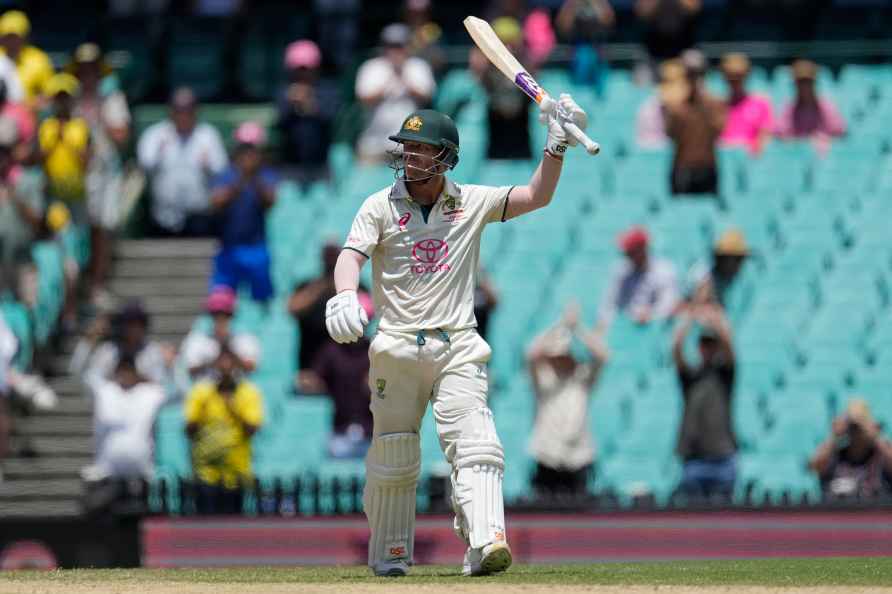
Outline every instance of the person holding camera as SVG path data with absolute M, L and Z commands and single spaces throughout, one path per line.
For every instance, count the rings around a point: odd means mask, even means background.
M 808 466 L 819 476 L 824 494 L 836 497 L 872 497 L 892 494 L 892 443 L 882 435 L 878 423 L 873 419 L 867 402 L 861 398 L 855 398 L 849 401 L 845 413 L 833 420 L 831 434 L 817 448 Z
M 263 423 L 263 398 L 258 388 L 244 378 L 238 357 L 227 343 L 221 347 L 214 366 L 215 377 L 195 384 L 185 402 L 186 431 L 191 443 L 193 471 L 198 483 L 196 510 L 198 514 L 236 514 L 242 511 L 242 491 L 253 482 L 251 440 Z

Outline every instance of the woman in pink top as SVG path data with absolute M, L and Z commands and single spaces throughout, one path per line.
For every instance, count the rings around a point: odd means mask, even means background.
M 828 99 L 818 96 L 815 89 L 815 81 L 817 73 L 817 65 L 807 60 L 797 60 L 791 65 L 797 90 L 796 98 L 783 111 L 776 128 L 777 137 L 784 139 L 810 139 L 814 141 L 819 150 L 825 151 L 829 146 L 831 138 L 846 135 L 846 124 L 835 105 Z
M 721 65 L 722 71 L 730 90 L 727 102 L 727 118 L 720 140 L 723 146 L 743 146 L 753 155 L 758 155 L 771 133 L 773 125 L 772 107 L 768 99 L 746 92 L 746 80 L 750 71 L 750 62 L 746 55 L 739 53 L 729 53 L 723 57 Z

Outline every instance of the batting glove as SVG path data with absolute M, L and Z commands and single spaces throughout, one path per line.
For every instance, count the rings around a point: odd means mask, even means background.
M 334 341 L 341 344 L 355 342 L 364 334 L 364 328 L 368 323 L 368 318 L 366 313 L 359 303 L 356 290 L 347 290 L 339 293 L 326 302 L 326 327 L 329 334 Z
M 569 94 L 562 93 L 557 102 L 553 100 L 545 101 L 541 104 L 540 122 L 547 124 L 548 128 L 548 135 L 545 150 L 556 157 L 562 157 L 568 146 L 575 146 L 579 143 L 572 135 L 568 134 L 564 127 L 564 123 L 575 123 L 581 130 L 585 130 L 588 124 L 587 115 L 583 109 L 575 102 Z

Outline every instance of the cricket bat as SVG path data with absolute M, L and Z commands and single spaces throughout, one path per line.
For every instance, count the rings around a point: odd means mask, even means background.
M 569 119 L 569 114 L 565 113 L 558 103 L 546 92 L 524 68 L 501 41 L 487 22 L 474 16 L 468 16 L 463 22 L 473 41 L 489 60 L 494 65 L 510 80 L 528 96 L 537 103 L 542 111 L 561 118 L 564 129 L 578 141 L 590 155 L 596 155 L 600 150 L 599 144 L 590 139 L 584 132 Z

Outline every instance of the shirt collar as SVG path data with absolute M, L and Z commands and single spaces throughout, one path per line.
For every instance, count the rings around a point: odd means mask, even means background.
M 411 199 L 409 192 L 403 179 L 398 179 L 392 186 L 389 196 L 390 200 Z M 451 180 L 447 178 L 445 181 L 444 188 L 441 197 L 445 195 L 446 197 L 459 198 L 461 197 L 461 188 Z

